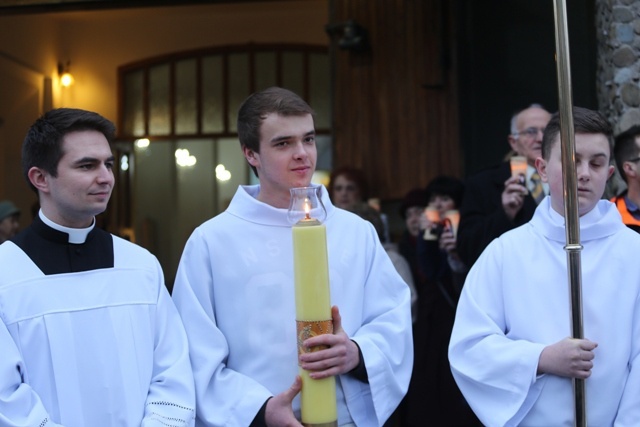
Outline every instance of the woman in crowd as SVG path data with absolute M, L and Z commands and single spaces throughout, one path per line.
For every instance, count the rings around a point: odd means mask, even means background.
M 448 212 L 453 211 L 460 206 L 464 188 L 462 181 L 450 176 L 440 176 L 433 179 L 426 187 L 427 208 L 433 209 L 438 215 L 420 215 L 420 233 L 416 242 L 416 261 L 419 273 L 423 279 L 418 290 L 418 319 L 414 326 L 414 370 L 405 403 L 405 411 L 402 424 L 407 427 L 428 425 L 447 426 L 479 426 L 480 424 L 457 387 L 450 370 L 447 353 L 457 302 L 467 269 L 457 256 L 454 224 L 444 220 Z

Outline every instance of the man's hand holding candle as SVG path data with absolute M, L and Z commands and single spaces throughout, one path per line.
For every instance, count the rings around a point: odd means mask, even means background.
M 502 193 L 502 205 L 506 215 L 509 219 L 513 220 L 522 207 L 523 206 L 524 198 L 528 192 L 527 188 L 523 185 L 519 176 L 513 176 L 505 181 L 505 187 Z
M 285 391 L 273 397 L 268 400 L 265 412 L 265 421 L 267 426 L 274 427 L 286 426 L 295 427 L 302 427 L 302 424 L 295 418 L 292 408 L 292 402 L 295 397 L 300 391 L 302 387 L 302 381 L 300 376 L 296 376 L 295 380 L 291 387 Z
M 311 378 L 318 379 L 343 374 L 351 371 L 360 364 L 358 347 L 347 335 L 343 329 L 341 323 L 341 317 L 337 306 L 332 306 L 331 311 L 334 328 L 334 333 L 315 336 L 304 341 L 304 346 L 308 348 L 323 345 L 329 347 L 325 349 L 308 353 L 304 353 L 299 356 L 300 363 L 302 368 L 308 371 Z

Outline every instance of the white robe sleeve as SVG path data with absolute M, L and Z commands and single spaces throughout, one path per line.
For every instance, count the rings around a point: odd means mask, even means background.
M 48 427 L 61 426 L 52 422 L 37 393 L 27 384 L 23 383 L 21 373 L 24 369 L 24 364 L 17 348 L 3 321 L 0 318 L 0 425 L 6 427 L 24 427 L 37 426 Z
M 141 427 L 164 426 L 168 425 L 189 427 L 195 424 L 195 389 L 190 361 L 187 337 L 179 315 L 163 283 L 159 283 L 160 288 L 156 311 L 156 324 L 154 341 L 153 364 L 153 370 L 145 407 L 145 415 Z M 160 278 L 163 272 L 159 271 Z
M 640 419 L 640 298 L 635 301 L 635 309 L 633 321 L 630 363 L 628 367 L 629 373 L 617 414 L 614 424 L 615 427 L 628 427 L 637 426 Z
M 364 248 L 372 248 L 370 257 L 367 262 L 364 290 L 363 312 L 360 325 L 351 337 L 359 346 L 362 352 L 369 382 L 365 384 L 347 374 L 340 377 L 345 393 L 350 412 L 356 425 L 371 425 L 371 418 L 374 413 L 378 425 L 383 425 L 399 404 L 406 393 L 411 375 L 413 363 L 413 349 L 410 289 L 399 275 L 379 241 L 372 226 L 367 241 L 362 242 Z
M 513 339 L 507 336 L 508 326 L 504 316 L 503 285 L 503 248 L 497 239 L 486 249 L 470 271 L 465 282 L 457 310 L 449 348 L 449 358 L 453 375 L 461 391 L 469 404 L 483 424 L 490 427 L 517 425 L 531 408 L 541 389 L 543 379 L 535 380 L 539 357 L 545 345 L 522 340 Z
M 198 417 L 198 425 L 236 427 L 249 426 L 265 401 L 273 395 L 265 386 L 247 376 L 226 367 L 226 362 L 230 351 L 225 337 L 218 327 L 214 311 L 213 290 L 210 255 L 204 239 L 190 238 L 185 247 L 178 270 L 172 297 L 182 318 L 189 337 L 190 355 L 194 372 L 196 388 L 196 409 Z M 197 229 L 194 235 L 202 232 Z

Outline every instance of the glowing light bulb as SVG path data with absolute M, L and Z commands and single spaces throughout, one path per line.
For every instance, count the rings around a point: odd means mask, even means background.
M 139 148 L 145 148 L 149 146 L 150 144 L 150 140 L 147 138 L 143 138 L 141 139 L 137 139 L 135 142 L 136 147 Z
M 60 82 L 63 87 L 68 87 L 72 85 L 73 85 L 74 81 L 75 81 L 73 76 L 68 72 L 64 72 L 60 77 Z

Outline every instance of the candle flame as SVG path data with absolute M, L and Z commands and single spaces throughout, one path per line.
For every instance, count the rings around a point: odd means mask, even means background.
M 305 198 L 303 205 L 304 207 L 305 215 L 305 219 L 310 219 L 310 215 L 311 205 L 309 198 Z

